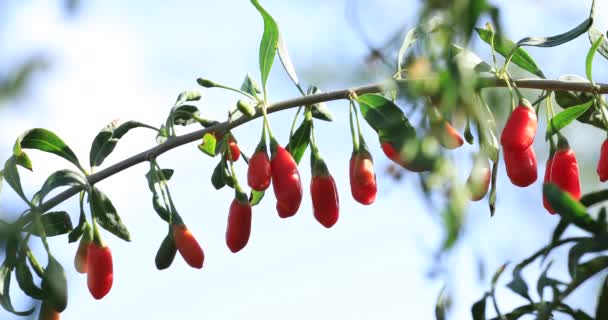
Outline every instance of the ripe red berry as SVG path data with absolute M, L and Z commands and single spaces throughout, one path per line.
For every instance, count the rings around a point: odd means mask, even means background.
M 579 173 L 577 161 L 573 150 L 568 146 L 567 143 L 559 145 L 557 151 L 554 155 L 550 178 L 552 183 L 558 186 L 561 190 L 569 193 L 573 198 L 577 200 L 581 198 L 581 189 L 579 177 Z
M 228 141 L 230 150 L 231 157 L 231 161 L 234 162 L 238 161 L 238 160 L 240 156 L 240 150 L 236 142 L 232 136 L 230 136 Z
M 204 253 L 197 241 L 189 229 L 183 224 L 173 224 L 173 235 L 175 242 L 176 247 L 186 262 L 192 267 L 200 269 L 203 265 L 204 259 Z
M 90 292 L 95 299 L 102 299 L 110 290 L 113 283 L 113 268 L 112 255 L 109 246 L 101 246 L 94 241 L 89 244 L 87 256 L 88 273 L 87 274 L 87 284 Z
M 507 174 L 513 184 L 520 187 L 526 187 L 536 181 L 537 177 L 537 164 L 535 154 L 532 145 L 526 149 L 522 150 L 515 150 L 507 148 L 503 149 L 504 158 Z
M 545 171 L 543 184 L 547 184 L 552 182 L 551 179 L 551 175 L 554 156 L 554 154 L 550 154 L 549 158 L 547 159 Z M 546 210 L 551 214 L 555 214 L 556 212 L 555 211 L 550 205 L 544 194 L 543 195 L 543 205 Z
M 43 301 L 41 305 L 38 320 L 60 320 L 60 313 L 55 310 L 48 301 Z
M 295 161 L 289 152 L 277 144 L 272 155 L 271 164 L 272 182 L 273 188 L 277 202 L 277 210 L 280 217 L 285 218 L 293 216 L 298 210 L 300 206 L 302 198 L 302 189 L 300 175 Z
M 601 146 L 600 157 L 597 167 L 597 173 L 601 182 L 604 182 L 608 180 L 608 139 L 606 139 Z
M 518 150 L 523 150 L 528 148 L 533 142 L 537 129 L 537 117 L 535 111 L 525 99 L 520 104 L 511 114 L 507 121 L 501 136 L 501 144 L 505 149 Z
M 82 274 L 87 273 L 88 268 L 87 259 L 89 245 L 91 241 L 89 236 L 84 235 L 81 239 L 75 256 L 74 263 L 75 268 L 78 272 Z
M 372 156 L 366 151 L 362 151 L 358 152 L 353 152 L 350 159 L 349 174 L 352 197 L 361 204 L 368 205 L 374 202 L 376 197 L 377 191 L 376 176 L 374 170 Z
M 247 174 L 247 181 L 249 186 L 254 190 L 258 191 L 262 191 L 266 190 L 269 186 L 271 181 L 272 172 L 271 171 L 271 164 L 268 156 L 265 149 L 255 152 L 249 161 L 248 169 Z
M 234 253 L 238 252 L 245 247 L 249 240 L 251 231 L 252 213 L 251 207 L 244 194 L 244 199 L 239 199 L 239 196 L 235 197 L 231 204 L 229 212 L 226 234 L 226 243 L 230 250 Z
M 337 221 L 339 216 L 339 199 L 337 189 L 333 177 L 327 173 L 328 174 L 314 175 L 313 172 L 310 188 L 314 215 L 317 221 L 327 228 L 331 228 Z
M 475 160 L 469 177 L 468 177 L 466 185 L 469 191 L 470 199 L 473 201 L 478 201 L 482 199 L 486 194 L 489 188 L 490 183 L 491 179 L 491 168 L 488 159 L 481 157 L 477 157 Z
M 460 134 L 457 130 L 446 121 L 442 121 L 444 122 L 437 125 L 434 125 L 432 130 L 435 136 L 439 142 L 442 146 L 448 149 L 455 149 L 463 145 L 464 141 L 463 137 Z

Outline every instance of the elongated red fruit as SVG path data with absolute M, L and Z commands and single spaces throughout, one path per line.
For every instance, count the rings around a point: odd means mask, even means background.
M 183 224 L 173 224 L 173 235 L 175 242 L 176 247 L 184 259 L 191 267 L 200 269 L 203 265 L 204 259 L 204 253 L 197 241 L 189 229 Z
M 55 310 L 51 305 L 51 304 L 45 301 L 43 301 L 41 305 L 38 320 L 60 320 L 60 313 Z
M 601 147 L 600 156 L 597 167 L 597 173 L 601 182 L 604 182 L 608 180 L 608 139 L 606 139 L 603 143 Z
M 312 160 L 312 178 L 310 188 L 314 215 L 317 221 L 327 228 L 331 228 L 337 221 L 339 216 L 339 198 L 336 185 L 334 179 L 330 174 L 323 160 L 318 158 Z
M 475 159 L 473 167 L 467 181 L 466 185 L 469 191 L 470 199 L 473 201 L 479 201 L 485 196 L 488 191 L 490 183 L 491 177 L 491 170 L 490 165 L 488 159 L 481 157 Z
M 265 191 L 269 187 L 271 180 L 272 175 L 271 168 L 271 164 L 268 156 L 265 150 L 257 150 L 253 155 L 249 161 L 248 169 L 247 174 L 247 180 L 248 184 L 253 190 L 260 191 Z
M 520 187 L 526 187 L 536 181 L 537 177 L 537 162 L 533 148 L 531 146 L 523 150 L 514 150 L 506 148 L 503 149 L 504 158 L 507 174 L 513 184 Z
M 578 201 L 581 197 L 581 190 L 577 160 L 573 151 L 567 144 L 558 144 L 558 149 L 554 156 L 551 172 L 551 182 L 559 187 L 563 191 L 567 192 Z
M 545 171 L 543 184 L 546 184 L 551 183 L 551 175 L 554 156 L 554 154 L 550 154 L 549 158 L 547 159 Z M 556 212 L 555 211 L 550 205 L 544 194 L 543 195 L 543 205 L 546 210 L 551 214 L 555 214 Z
M 240 150 L 236 142 L 232 136 L 230 136 L 228 141 L 231 155 L 231 158 L 232 162 L 237 162 L 240 157 Z
M 226 243 L 230 250 L 234 253 L 238 252 L 245 247 L 249 240 L 251 231 L 252 213 L 251 207 L 245 194 L 244 199 L 237 197 L 232 201 L 229 212 L 226 234 Z
M 353 152 L 351 156 L 349 167 L 349 174 L 351 190 L 351 193 L 354 199 L 361 204 L 368 205 L 374 202 L 376 197 L 377 191 L 376 176 L 374 170 L 372 156 L 366 151 L 361 151 L 359 152 Z
M 108 246 L 101 246 L 94 241 L 89 244 L 87 256 L 87 263 L 88 267 L 87 278 L 87 284 L 90 292 L 94 298 L 98 300 L 101 299 L 109 293 L 113 283 L 113 264 L 111 251 Z
M 296 163 L 291 154 L 277 143 L 273 150 L 271 162 L 272 183 L 277 203 L 276 207 L 280 217 L 285 218 L 293 216 L 298 210 L 300 206 L 303 194 L 300 176 Z
M 507 121 L 501 136 L 501 144 L 505 149 L 518 150 L 523 150 L 528 148 L 533 142 L 537 129 L 537 117 L 535 112 L 527 100 L 523 99 L 518 107 L 513 111 Z
M 75 269 L 82 274 L 87 273 L 88 268 L 87 259 L 89 245 L 91 241 L 89 236 L 83 236 L 80 241 L 75 257 L 74 262 Z
M 442 146 L 448 149 L 455 149 L 463 145 L 464 141 L 463 137 L 460 134 L 448 121 L 442 121 L 444 122 L 434 126 L 432 131 Z

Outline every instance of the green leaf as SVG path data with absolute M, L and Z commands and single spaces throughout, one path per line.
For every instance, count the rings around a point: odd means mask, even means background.
M 486 293 L 480 300 L 473 304 L 471 311 L 473 320 L 485 320 L 486 318 L 485 312 L 486 308 L 486 300 L 489 295 Z
M 557 133 L 560 130 L 564 128 L 572 122 L 582 115 L 593 105 L 593 101 L 588 101 L 588 102 L 575 106 L 570 107 L 560 112 L 552 118 L 547 126 L 545 138 L 547 140 L 553 135 Z
M 462 70 L 473 72 L 490 72 L 494 71 L 492 67 L 487 63 L 481 59 L 478 55 L 471 51 L 465 48 L 460 47 L 456 45 L 452 44 L 452 48 L 458 53 L 453 56 L 454 60 Z
M 20 178 L 17 168 L 16 159 L 13 154 L 5 163 L 3 172 L 4 178 L 11 188 L 27 203 L 29 202 L 24 193 L 21 185 Z
M 168 268 L 172 263 L 176 255 L 177 250 L 171 230 L 164 239 L 161 244 L 159 248 L 155 257 L 155 264 L 158 270 L 163 270 Z
M 594 205 L 605 201 L 608 200 L 608 189 L 604 189 L 606 190 L 597 191 L 586 194 L 580 199 L 581 205 L 582 203 L 585 207 L 589 207 Z
M 57 155 L 69 161 L 81 169 L 82 167 L 73 151 L 55 134 L 48 130 L 40 128 L 36 128 L 27 131 L 17 138 L 13 150 L 14 156 L 19 157 L 23 153 L 22 149 L 35 149 Z
M 571 222 L 582 229 L 594 233 L 598 233 L 602 231 L 600 224 L 596 221 L 593 220 L 586 210 L 584 206 L 573 198 L 566 192 L 561 191 L 555 184 L 549 183 L 543 185 L 543 192 L 552 208 L 553 208 L 565 219 Z
M 496 284 L 502 274 L 505 270 L 508 264 L 509 263 L 504 263 L 496 270 L 491 280 L 491 284 L 492 288 L 495 288 Z
M 98 223 L 105 229 L 120 238 L 126 241 L 130 241 L 130 235 L 127 229 L 123 224 L 121 219 L 109 198 L 97 188 L 93 188 L 92 192 L 90 195 L 91 212 Z
M 311 113 L 314 118 L 325 121 L 329 121 L 329 122 L 333 121 L 333 116 L 330 111 L 325 102 L 321 102 L 306 107 L 311 108 Z M 319 88 L 315 86 L 308 87 L 307 94 L 309 95 L 323 93 Z
M 161 169 L 161 171 L 156 170 L 156 169 L 151 166 L 151 168 L 145 176 L 146 176 L 150 190 L 154 191 L 154 185 L 159 183 L 161 182 L 165 182 L 170 180 L 174 173 L 174 169 Z
M 278 25 L 269 13 L 261 6 L 257 0 L 251 0 L 252 3 L 262 16 L 264 23 L 264 31 L 260 45 L 259 54 L 259 60 L 260 72 L 262 80 L 262 84 L 265 92 L 267 80 L 274 61 L 278 45 L 279 32 Z
M 56 311 L 62 312 L 66 309 L 68 300 L 67 278 L 64 270 L 60 263 L 49 253 L 48 258 L 48 262 L 42 283 L 42 288 L 45 293 L 48 300 Z
M 542 273 L 541 274 L 537 282 L 537 292 L 538 294 L 542 299 L 543 295 L 545 286 L 546 287 L 550 287 L 555 289 L 553 290 L 558 290 L 557 286 L 560 285 L 564 285 L 566 284 L 558 280 L 552 278 L 547 275 L 548 271 L 552 264 L 552 262 L 549 262 Z
M 159 127 L 159 131 L 157 134 L 156 139 L 155 139 L 157 144 L 161 144 L 165 142 L 168 139 L 169 135 L 168 131 L 165 125 L 161 125 L 160 129 Z
M 19 286 L 24 293 L 29 296 L 35 299 L 41 300 L 43 297 L 43 293 L 41 289 L 34 283 L 33 276 L 29 266 L 27 265 L 25 252 L 22 252 L 17 262 L 15 269 L 15 275 Z
M 595 237 L 588 238 L 584 238 L 578 241 L 570 250 L 568 254 L 568 269 L 571 276 L 575 279 L 577 272 L 578 264 L 582 256 L 588 253 L 600 252 L 608 250 L 608 236 L 603 235 Z
M 266 192 L 262 191 L 251 190 L 251 195 L 250 193 L 249 200 L 250 204 L 252 207 L 258 205 L 264 197 L 265 193 Z
M 262 93 L 260 86 L 254 78 L 248 73 L 245 77 L 242 84 L 240 88 L 240 90 L 255 96 L 258 94 Z
M 222 188 L 226 185 L 225 170 L 226 172 L 225 160 L 221 159 L 217 166 L 215 168 L 212 174 L 211 180 L 212 184 L 216 190 L 220 190 Z
M 516 44 L 509 39 L 498 34 L 494 34 L 494 47 L 496 52 L 506 58 L 515 48 L 511 61 L 520 67 L 529 72 L 542 78 L 546 78 L 533 59 L 527 52 L 527 51 L 520 47 L 516 48 Z M 481 40 L 491 45 L 491 39 L 493 32 L 485 29 L 475 28 Z
M 592 45 L 587 54 L 585 66 L 586 66 L 586 75 L 588 80 L 592 82 L 592 80 L 593 59 L 601 44 L 602 45 L 604 41 L 605 40 L 604 35 L 601 35 L 600 37 L 595 40 L 592 44 Z
M 147 127 L 149 126 L 136 121 L 128 121 L 120 125 L 119 126 L 117 121 L 113 121 L 101 130 L 94 139 L 91 146 L 89 158 L 91 167 L 95 167 L 101 165 L 105 159 L 114 149 L 118 142 L 129 130 L 140 127 Z
M 200 116 L 200 111 L 196 106 L 188 105 L 180 105 L 172 111 L 172 115 L 171 116 L 173 120 L 173 124 L 176 125 L 186 126 L 199 122 L 195 118 Z
M 49 212 L 40 216 L 41 220 L 45 233 L 46 237 L 51 237 L 65 234 L 73 230 L 71 219 L 68 213 L 64 211 L 58 211 L 54 212 Z M 40 231 L 34 222 L 33 222 L 25 227 L 25 231 L 29 232 L 31 231 L 33 235 L 40 236 Z
M 571 41 L 588 31 L 594 20 L 590 17 L 585 20 L 576 27 L 564 33 L 555 36 L 545 37 L 528 37 L 524 38 L 517 42 L 517 47 L 526 46 L 547 47 L 551 47 L 558 46 L 562 44 Z
M 608 275 L 604 280 L 602 288 L 598 297 L 597 307 L 596 308 L 595 319 L 608 319 Z
M 289 76 L 296 86 L 299 86 L 299 80 L 292 62 L 287 49 L 282 33 L 279 31 L 277 47 L 279 57 L 282 64 L 285 70 Z
M 12 268 L 16 265 L 19 246 L 21 241 L 21 237 L 17 235 L 20 233 L 15 233 L 15 231 L 8 231 L 6 235 L 5 259 L 4 263 L 10 268 Z
M 576 283 L 581 283 L 585 281 L 600 272 L 608 268 L 608 256 L 601 256 L 594 258 L 587 262 L 577 266 L 575 275 L 572 280 L 578 282 Z
M 419 32 L 418 27 L 414 27 L 407 32 L 403 40 L 402 44 L 398 53 L 397 64 L 397 75 L 398 79 L 401 79 L 401 72 L 403 69 L 402 65 L 404 61 L 405 54 L 409 48 L 416 41 Z
M 441 290 L 438 296 L 435 306 L 435 319 L 438 320 L 443 320 L 447 319 L 446 313 L 450 303 L 450 298 L 445 293 L 445 285 Z
M 69 233 L 68 238 L 68 243 L 72 243 L 78 240 L 89 227 L 85 214 L 83 204 L 83 199 L 81 199 L 79 205 L 80 203 L 80 213 L 79 222 L 77 226 Z
M 603 34 L 596 28 L 592 26 L 589 30 L 588 33 L 589 40 L 592 44 L 596 42 L 597 40 L 603 36 Z M 608 41 L 605 37 L 599 46 L 597 50 L 601 55 L 608 59 Z
M 511 282 L 509 282 L 506 286 L 514 292 L 531 302 L 533 302 L 529 294 L 527 283 L 523 279 L 521 275 L 522 269 L 527 265 L 523 264 L 519 264 L 513 269 Z
M 65 170 L 60 170 L 53 173 L 49 176 L 36 196 L 37 203 L 42 203 L 44 199 L 50 192 L 56 188 L 66 186 L 80 186 L 84 187 L 88 185 L 86 178 L 80 174 L 74 171 L 67 169 L 63 169 Z
M 287 146 L 286 149 L 294 158 L 295 162 L 299 164 L 308 146 L 310 141 L 310 137 L 312 126 L 312 120 L 307 120 L 305 119 L 291 137 Z
M 205 133 L 202 139 L 202 143 L 198 145 L 198 149 L 204 153 L 212 157 L 215 157 L 216 153 L 215 154 L 216 148 L 216 138 L 213 134 L 209 133 Z
M 398 150 L 405 144 L 406 140 L 415 137 L 416 134 L 414 129 L 401 109 L 392 102 L 383 96 L 378 94 L 365 94 L 358 97 L 358 101 L 362 115 L 367 122 L 379 135 L 381 140 L 388 140 L 395 143 Z
M 2 288 L 2 292 L 0 295 L 0 305 L 7 311 L 13 314 L 20 316 L 29 316 L 35 311 L 35 307 L 25 311 L 16 311 L 13 306 L 10 297 L 10 291 L 11 269 L 5 264 L 0 265 L 0 288 Z
M 174 104 L 174 108 L 181 105 L 187 102 L 196 101 L 200 100 L 201 98 L 201 94 L 199 91 L 193 90 L 189 90 L 191 91 L 185 91 L 179 94 Z
M 3 170 L 0 170 L 0 192 L 1 194 L 3 184 L 4 178 Z

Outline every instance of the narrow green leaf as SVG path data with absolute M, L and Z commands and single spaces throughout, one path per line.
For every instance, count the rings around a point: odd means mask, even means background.
M 84 210 L 83 204 L 84 204 L 83 198 L 80 202 L 80 211 L 79 222 L 77 226 L 68 234 L 68 243 L 72 243 L 78 240 L 89 227 Z
M 47 237 L 51 237 L 65 234 L 73 230 L 71 219 L 68 213 L 64 211 L 58 211 L 54 212 L 49 212 L 41 215 L 41 220 L 45 233 Z M 26 232 L 32 232 L 32 234 L 36 236 L 40 236 L 40 231 L 36 224 L 32 222 L 24 228 Z
M 493 70 L 492 66 L 491 66 L 480 58 L 477 54 L 465 48 L 460 47 L 456 45 L 452 44 L 452 47 L 457 53 L 453 58 L 455 62 L 459 65 L 462 70 L 466 70 L 472 72 L 492 72 Z
M 46 295 L 48 301 L 57 312 L 62 312 L 66 309 L 68 301 L 68 295 L 67 280 L 65 272 L 61 264 L 49 253 L 48 258 L 48 262 L 42 283 L 42 288 Z
M 148 185 L 151 191 L 152 190 L 154 189 L 154 185 L 163 182 L 170 180 L 174 173 L 174 169 L 161 169 L 161 171 L 156 170 L 152 165 L 151 168 L 145 175 L 148 182 Z
M 108 197 L 97 188 L 93 188 L 92 192 L 90 196 L 91 211 L 94 217 L 103 228 L 120 238 L 126 241 L 130 241 L 130 235 L 127 229 L 123 224 L 122 221 L 115 208 Z
M 522 264 L 518 264 L 513 270 L 511 283 L 510 281 L 506 286 L 514 292 L 531 302 L 533 302 L 529 294 L 527 283 L 523 279 L 521 275 L 522 269 L 526 266 Z
M 602 252 L 603 251 L 608 250 L 608 236 L 604 235 L 596 236 L 597 237 L 584 238 L 578 241 L 570 250 L 568 254 L 568 269 L 571 276 L 575 279 L 577 273 L 577 269 L 579 266 L 579 262 L 582 256 L 588 253 Z
M 172 116 L 174 125 L 186 126 L 197 123 L 199 122 L 194 118 L 200 116 L 200 111 L 196 106 L 188 105 L 180 105 L 172 111 L 171 118 Z
M 602 288 L 598 297 L 597 307 L 596 308 L 595 319 L 608 319 L 608 275 L 604 280 Z
M 11 188 L 27 203 L 29 202 L 24 193 L 21 185 L 20 178 L 17 168 L 16 159 L 14 155 L 6 161 L 3 170 L 4 178 Z
M 445 292 L 445 285 L 441 290 L 438 296 L 435 306 L 435 319 L 438 320 L 443 320 L 447 319 L 447 318 L 446 314 L 450 304 L 450 299 Z
M 310 141 L 310 137 L 312 126 L 312 121 L 305 119 L 291 137 L 288 144 L 286 148 L 289 153 L 293 156 L 295 161 L 299 164 L 308 146 Z
M 573 281 L 580 283 L 585 281 L 600 272 L 608 268 L 608 256 L 600 256 L 595 258 L 594 258 L 587 262 L 577 266 L 575 276 L 574 274 Z
M 250 204 L 252 207 L 258 205 L 264 197 L 265 193 L 266 192 L 262 191 L 251 190 L 251 195 L 250 193 L 249 200 Z
M 558 290 L 557 286 L 564 285 L 565 285 L 565 283 L 558 280 L 552 278 L 548 276 L 548 271 L 552 264 L 552 262 L 549 262 L 542 273 L 541 274 L 537 282 L 537 292 L 540 297 L 544 297 L 544 288 L 549 287 L 553 288 L 554 290 Z
M 600 46 L 604 41 L 605 40 L 604 35 L 601 35 L 597 40 L 593 42 L 591 47 L 588 52 L 586 58 L 586 65 L 585 63 L 586 69 L 586 75 L 588 80 L 592 82 L 593 82 L 592 77 L 593 59 Z
M 494 47 L 496 52 L 497 52 L 505 58 L 515 49 L 511 61 L 520 67 L 529 72 L 542 78 L 545 78 L 544 74 L 539 68 L 531 56 L 523 48 L 519 47 L 516 48 L 516 44 L 514 42 L 507 38 L 498 34 L 494 34 Z M 475 28 L 481 40 L 489 44 L 491 44 L 492 31 L 479 28 Z
M 245 77 L 242 84 L 240 88 L 240 90 L 255 96 L 258 94 L 262 93 L 260 86 L 254 78 L 248 73 Z
M 589 193 L 584 195 L 580 200 L 581 204 L 582 204 L 586 207 L 590 207 L 594 205 L 605 201 L 608 200 L 608 189 L 604 189 L 606 190 L 602 190 Z
M 189 90 L 191 91 L 185 91 L 179 94 L 174 105 L 176 107 L 183 104 L 187 102 L 196 101 L 200 100 L 201 98 L 201 94 L 199 91 L 193 90 Z
M 296 72 L 288 52 L 286 44 L 283 37 L 282 33 L 279 31 L 277 48 L 279 57 L 282 64 L 285 70 L 289 76 L 296 86 L 299 86 L 299 80 L 297 76 Z
M 177 249 L 171 232 L 169 232 L 162 242 L 159 248 L 155 257 L 155 264 L 158 270 L 163 270 L 168 268 L 172 263 L 176 255 Z
M 551 119 L 547 126 L 545 138 L 547 140 L 553 135 L 570 124 L 572 122 L 582 115 L 593 105 L 593 101 L 589 101 L 580 105 L 570 107 L 560 112 Z
M 37 203 L 42 203 L 45 197 L 53 190 L 59 187 L 68 186 L 80 186 L 85 187 L 88 183 L 85 177 L 78 173 L 74 171 L 67 169 L 63 169 L 55 172 L 50 175 L 44 183 L 42 187 L 35 198 Z
M 473 304 L 471 311 L 473 320 L 486 320 L 486 314 L 485 316 L 486 306 L 486 300 L 489 295 L 486 293 L 480 300 Z
M 226 181 L 225 176 L 224 178 L 226 168 L 225 165 L 225 160 L 222 158 L 218 164 L 215 168 L 212 174 L 211 179 L 212 184 L 216 190 L 218 190 L 222 188 L 226 185 Z
M 204 153 L 212 157 L 215 157 L 216 153 L 216 139 L 214 135 L 210 133 L 205 133 L 202 139 L 202 143 L 198 145 L 198 149 Z
M 593 18 L 587 18 L 583 22 L 573 29 L 561 34 L 555 36 L 545 37 L 528 37 L 524 38 L 517 42 L 518 47 L 525 46 L 547 47 L 551 47 L 558 46 L 562 44 L 570 41 L 587 32 L 591 26 L 593 22 Z
M 129 130 L 140 127 L 147 127 L 149 126 L 136 121 L 128 121 L 120 125 L 119 126 L 117 121 L 113 121 L 101 130 L 94 139 L 90 150 L 89 159 L 91 168 L 101 165 L 105 159 L 114 149 L 118 142 Z
M 35 311 L 35 307 L 25 311 L 16 311 L 13 306 L 10 297 L 10 291 L 11 269 L 5 264 L 0 265 L 0 287 L 2 291 L 0 295 L 0 305 L 7 311 L 13 314 L 20 316 L 29 316 Z
M 17 262 L 17 258 L 19 247 L 21 240 L 20 236 L 13 230 L 8 232 L 6 235 L 5 258 L 4 262 L 9 268 L 13 268 Z
M 405 55 L 407 51 L 417 39 L 418 32 L 418 27 L 414 27 L 407 32 L 403 40 L 402 44 L 398 53 L 397 64 L 397 73 L 398 79 L 401 79 L 401 72 L 403 69 L 402 65 L 404 61 Z
M 543 185 L 543 192 L 552 208 L 553 208 L 565 219 L 571 222 L 582 229 L 594 233 L 598 233 L 602 231 L 600 224 L 592 219 L 590 215 L 587 213 L 586 208 L 567 193 L 560 190 L 555 184 L 550 183 Z
M 34 149 L 54 154 L 59 156 L 71 162 L 79 168 L 82 168 L 74 152 L 54 133 L 48 130 L 40 128 L 36 128 L 27 131 L 17 138 L 13 150 L 15 156 L 19 156 L 23 153 L 22 149 Z
M 589 39 L 592 44 L 594 43 L 600 38 L 604 36 L 598 29 L 592 26 L 588 31 L 588 35 Z M 607 59 L 608 59 L 608 41 L 605 37 L 599 46 L 597 50 L 601 55 Z
M 265 92 L 268 77 L 274 61 L 278 45 L 279 33 L 278 25 L 269 13 L 261 6 L 257 0 L 251 0 L 251 2 L 262 16 L 264 23 L 264 31 L 260 45 L 259 54 L 259 58 L 260 72 L 262 80 L 262 85 Z
M 43 297 L 43 293 L 41 289 L 34 283 L 33 276 L 29 266 L 27 264 L 26 259 L 26 255 L 23 251 L 17 262 L 15 269 L 15 275 L 19 286 L 24 293 L 29 296 L 35 299 L 41 300 Z

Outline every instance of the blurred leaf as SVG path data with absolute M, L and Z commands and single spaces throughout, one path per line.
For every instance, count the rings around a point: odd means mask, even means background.
M 214 135 L 210 133 L 205 133 L 202 139 L 202 143 L 198 145 L 198 149 L 204 153 L 212 157 L 215 157 L 216 153 L 215 154 L 216 148 L 216 139 Z
M 367 122 L 378 134 L 382 142 L 386 140 L 394 143 L 397 150 L 401 149 L 407 140 L 416 136 L 416 132 L 401 109 L 392 102 L 383 96 L 378 94 L 365 94 L 358 97 L 358 101 L 362 115 Z
M 109 198 L 97 188 L 93 188 L 90 197 L 91 211 L 94 217 L 103 228 L 120 238 L 126 241 L 130 241 L 130 235 L 128 230 L 123 224 L 121 219 Z
M 7 311 L 13 314 L 20 316 L 29 316 L 35 311 L 35 307 L 25 311 L 16 311 L 13 306 L 9 295 L 10 293 L 11 268 L 10 268 L 5 264 L 0 265 L 0 288 L 2 288 L 2 292 L 0 295 L 0 305 Z
M 525 266 L 525 264 L 518 264 L 513 270 L 512 275 L 513 279 L 507 285 L 507 287 L 524 298 L 531 302 L 532 300 L 529 294 L 527 283 L 523 279 L 521 275 L 522 270 Z
M 558 46 L 565 43 L 570 41 L 585 33 L 591 26 L 594 20 L 590 17 L 585 20 L 580 24 L 576 27 L 564 33 L 558 35 L 547 37 L 528 37 L 524 38 L 517 42 L 518 47 L 525 46 L 547 47 L 551 47 Z
M 403 69 L 402 65 L 404 61 L 405 55 L 407 51 L 417 39 L 418 34 L 419 32 L 418 27 L 414 27 L 407 32 L 403 40 L 402 44 L 398 53 L 397 64 L 397 73 L 398 79 L 401 79 L 401 72 Z
M 446 295 L 445 290 L 445 285 L 441 290 L 438 296 L 435 306 L 435 319 L 438 320 L 443 320 L 447 319 L 446 315 L 447 311 L 449 308 L 449 296 Z
M 172 111 L 173 125 L 178 125 L 185 126 L 197 123 L 199 122 L 194 118 L 200 116 L 200 111 L 196 106 L 188 105 L 180 105 Z
M 608 256 L 600 256 L 595 258 L 594 258 L 585 263 L 581 264 L 576 267 L 576 271 L 572 280 L 578 282 L 576 283 L 581 283 L 592 277 L 598 273 L 608 268 Z
M 543 185 L 543 192 L 552 208 L 554 208 L 562 217 L 580 228 L 593 233 L 598 233 L 602 231 L 599 223 L 593 220 L 586 210 L 584 206 L 573 198 L 566 192 L 561 191 L 555 184 L 549 183 Z
M 604 189 L 606 190 L 602 190 L 588 193 L 584 195 L 580 200 L 581 204 L 582 204 L 586 207 L 589 207 L 594 205 L 605 201 L 608 200 L 608 189 Z
M 473 304 L 471 311 L 473 320 L 485 320 L 486 318 L 485 312 L 486 308 L 486 300 L 489 296 L 487 292 L 480 300 Z
M 477 54 L 465 48 L 463 48 L 453 44 L 452 47 L 457 53 L 455 55 L 453 59 L 462 69 L 472 72 L 492 72 L 493 70 L 492 66 L 491 66 L 480 58 Z
M 278 45 L 279 33 L 278 25 L 269 13 L 261 6 L 257 0 L 251 0 L 251 2 L 259 12 L 264 20 L 264 30 L 259 51 L 259 62 L 263 88 L 265 90 L 268 77 L 274 61 Z
M 311 131 L 312 127 L 312 120 L 307 120 L 305 119 L 294 133 L 290 138 L 289 142 L 286 148 L 289 153 L 293 156 L 295 161 L 299 164 L 309 144 Z
M 598 299 L 595 316 L 595 319 L 608 319 L 608 275 L 604 280 Z
M 64 211 L 58 211 L 54 212 L 49 212 L 41 215 L 41 222 L 43 226 L 45 233 L 46 237 L 51 237 L 65 234 L 69 232 L 73 229 L 71 219 L 68 213 Z M 33 222 L 26 226 L 24 230 L 31 233 L 36 236 L 41 236 L 40 231 L 36 224 Z
M 492 289 L 494 289 L 500 277 L 505 270 L 508 264 L 509 263 L 505 263 L 499 267 L 495 272 L 492 278 L 491 283 Z
M 13 150 L 14 155 L 17 157 L 23 153 L 22 149 L 34 149 L 54 154 L 68 160 L 79 168 L 82 168 L 75 154 L 57 135 L 50 131 L 42 128 L 36 128 L 27 131 L 17 138 Z
M 589 101 L 582 104 L 570 107 L 560 112 L 551 119 L 547 126 L 545 140 L 548 140 L 551 136 L 555 134 L 559 131 L 567 126 L 582 115 L 593 105 L 593 101 Z
M 525 70 L 542 78 L 545 78 L 544 74 L 539 68 L 531 56 L 523 48 L 519 47 L 515 51 L 512 57 L 511 61 Z M 516 45 L 514 42 L 507 38 L 498 34 L 494 34 L 494 50 L 506 58 L 512 51 Z M 491 41 L 493 32 L 485 29 L 475 28 L 475 30 L 478 34 L 481 40 L 491 45 Z
M 491 183 L 490 191 L 488 199 L 488 203 L 490 211 L 491 216 L 494 216 L 495 212 L 496 205 L 497 189 L 497 183 L 498 165 L 499 161 L 494 161 L 492 166 Z
M 263 198 L 265 194 L 265 192 L 263 191 L 257 191 L 252 189 L 249 198 L 250 205 L 253 207 L 260 203 Z
M 245 78 L 240 88 L 240 90 L 255 96 L 258 94 L 262 93 L 262 91 L 259 85 L 255 79 L 248 73 L 245 77 Z
M 25 252 L 22 252 L 20 255 L 15 268 L 15 275 L 19 286 L 24 293 L 29 296 L 35 299 L 41 300 L 43 297 L 43 293 L 41 289 L 34 283 L 33 276 L 29 266 L 27 265 Z
M 289 76 L 296 86 L 299 86 L 299 80 L 292 62 L 287 49 L 282 33 L 279 31 L 277 47 L 280 60 L 285 70 Z
M 554 289 L 554 290 L 558 290 L 557 286 L 560 285 L 566 285 L 566 284 L 558 280 L 552 278 L 548 276 L 548 271 L 552 264 L 552 262 L 549 262 L 544 270 L 541 274 L 537 282 L 537 292 L 541 299 L 545 296 L 543 295 L 544 291 L 545 286 L 546 287 L 550 287 Z
M 596 42 L 599 38 L 603 36 L 603 34 L 596 28 L 592 26 L 588 31 L 588 34 L 589 40 L 592 44 Z M 608 41 L 605 37 L 597 49 L 597 51 L 608 60 Z
M 571 276 L 575 279 L 577 272 L 578 264 L 581 258 L 584 254 L 591 253 L 600 252 L 608 250 L 608 235 L 603 235 L 590 238 L 585 238 L 578 241 L 570 250 L 568 254 L 568 269 Z
M 50 302 L 54 309 L 59 312 L 62 312 L 66 309 L 68 301 L 68 295 L 67 280 L 65 272 L 60 263 L 49 253 L 48 256 L 48 263 L 44 273 L 44 277 L 42 283 L 42 288 L 45 293 L 48 302 Z

